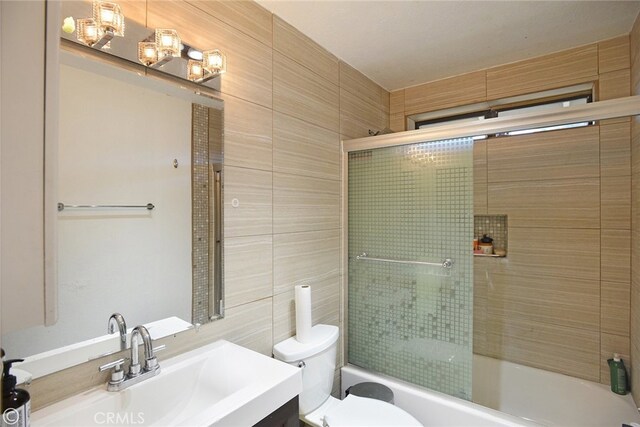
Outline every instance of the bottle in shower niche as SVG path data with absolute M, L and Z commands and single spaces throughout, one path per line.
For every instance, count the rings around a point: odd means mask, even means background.
M 626 368 L 625 369 L 624 363 L 621 359 L 618 354 L 614 354 L 612 359 L 608 359 L 608 364 L 610 368 L 610 374 L 611 390 L 615 393 L 622 395 L 627 395 L 628 384 Z
M 492 243 L 494 239 L 489 236 L 486 234 L 484 234 L 479 243 L 479 248 L 483 254 L 488 255 L 494 254 L 493 253 L 493 243 Z

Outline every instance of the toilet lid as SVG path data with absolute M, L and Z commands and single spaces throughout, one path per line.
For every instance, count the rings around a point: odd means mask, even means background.
M 348 427 L 363 426 L 372 427 L 376 426 L 399 427 L 420 427 L 424 426 L 412 416 L 400 408 L 389 403 L 374 399 L 360 397 L 353 395 L 348 395 L 346 398 L 329 410 L 324 417 L 324 425 L 331 427 Z

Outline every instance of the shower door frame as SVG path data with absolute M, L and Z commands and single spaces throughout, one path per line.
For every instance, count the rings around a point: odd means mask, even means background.
M 342 235 L 341 256 L 342 262 L 341 313 L 342 337 L 341 366 L 348 364 L 348 337 L 346 332 L 348 323 L 348 201 L 348 156 L 350 152 L 412 144 L 507 132 L 535 128 L 640 115 L 640 95 L 626 97 L 567 107 L 560 107 L 538 112 L 493 118 L 471 123 L 433 125 L 428 128 L 341 141 L 342 185 Z

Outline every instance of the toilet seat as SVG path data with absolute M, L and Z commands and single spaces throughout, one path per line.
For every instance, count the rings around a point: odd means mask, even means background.
M 348 395 L 344 400 L 334 403 L 328 407 L 323 418 L 323 425 L 330 427 L 349 427 L 362 426 L 373 427 L 377 426 L 398 427 L 422 427 L 422 424 L 409 414 L 400 408 L 384 401 L 352 395 Z

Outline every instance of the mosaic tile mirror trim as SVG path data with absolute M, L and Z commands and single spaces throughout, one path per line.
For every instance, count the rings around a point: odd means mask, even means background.
M 193 265 L 192 276 L 193 289 L 192 294 L 192 323 L 207 323 L 209 316 L 209 267 L 210 263 L 209 244 L 209 190 L 208 186 L 209 174 L 208 170 L 209 158 L 209 120 L 208 107 L 193 103 L 192 108 L 192 261 Z

